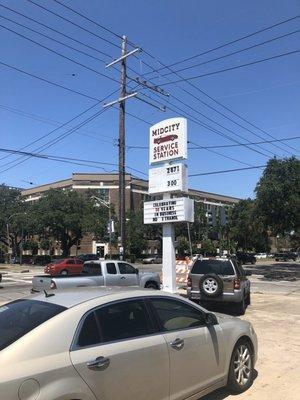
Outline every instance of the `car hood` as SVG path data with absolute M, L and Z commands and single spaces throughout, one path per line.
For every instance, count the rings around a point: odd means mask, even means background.
M 236 319 L 234 320 L 240 319 L 234 316 L 229 315 L 217 312 L 213 313 L 215 314 L 220 322 L 222 321 L 231 320 Z

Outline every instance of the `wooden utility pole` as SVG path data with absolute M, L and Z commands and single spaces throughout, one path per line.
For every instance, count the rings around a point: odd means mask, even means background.
M 120 91 L 119 114 L 119 212 L 121 245 L 123 260 L 126 253 L 126 238 L 125 233 L 126 218 L 125 211 L 126 213 L 125 200 L 125 107 L 126 85 L 126 62 L 127 58 L 125 57 L 126 53 L 127 37 L 123 36 L 122 44 L 121 61 L 121 86 Z

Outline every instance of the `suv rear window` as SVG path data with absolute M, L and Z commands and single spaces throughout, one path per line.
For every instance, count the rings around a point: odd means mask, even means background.
M 208 274 L 213 273 L 219 275 L 235 275 L 235 274 L 234 270 L 230 261 L 208 260 L 197 260 L 194 265 L 191 271 L 192 274 Z
M 4 305 L 0 307 L 0 350 L 2 350 L 29 332 L 38 326 L 62 312 L 67 309 L 65 307 L 50 303 L 47 303 L 42 301 L 22 299 Z

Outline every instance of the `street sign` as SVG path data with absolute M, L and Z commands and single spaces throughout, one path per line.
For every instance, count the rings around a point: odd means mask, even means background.
M 172 192 L 188 192 L 187 181 L 187 169 L 186 165 L 181 163 L 176 163 L 178 164 L 167 165 L 157 168 L 153 168 L 149 170 L 149 194 L 158 194 Z
M 176 159 L 187 159 L 187 119 L 180 117 L 178 118 L 171 118 L 160 122 L 154 125 L 150 129 L 149 161 L 150 164 L 161 163 Z
M 177 222 L 194 222 L 194 200 L 186 197 L 180 198 L 173 198 L 167 199 L 148 202 L 144 202 L 144 223 L 147 224 L 170 223 Z

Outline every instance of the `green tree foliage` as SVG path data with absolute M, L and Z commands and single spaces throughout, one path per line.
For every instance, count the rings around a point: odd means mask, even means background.
M 29 217 L 29 213 L 30 205 L 21 200 L 21 194 L 19 190 L 2 184 L 0 187 L 0 242 L 4 244 L 8 248 L 12 249 L 13 254 L 17 254 L 21 240 L 21 235 L 25 236 L 31 232 L 33 228 L 33 224 Z
M 236 204 L 229 212 L 229 219 L 228 223 L 229 231 L 229 237 L 236 242 L 236 248 L 246 251 L 250 250 L 263 251 L 267 251 L 269 247 L 267 230 L 263 223 L 262 218 L 257 215 L 256 204 L 255 200 L 249 199 L 245 199 Z
M 130 255 L 134 255 L 137 257 L 141 255 L 143 251 L 147 249 L 147 239 L 150 238 L 148 230 L 148 226 L 143 224 L 143 211 L 137 212 L 131 212 L 127 213 L 126 230 L 127 251 Z
M 85 233 L 100 232 L 104 233 L 108 217 L 108 213 L 107 208 L 100 206 L 96 207 L 93 201 L 87 196 L 74 191 L 64 191 L 55 189 L 51 189 L 35 204 L 34 209 L 33 216 L 36 223 L 36 231 L 44 238 L 52 238 L 59 241 L 64 256 L 69 255 L 71 247 L 77 244 Z
M 274 159 L 269 161 L 257 185 L 255 190 L 257 198 L 257 211 L 263 220 L 263 222 L 273 235 L 279 234 L 284 235 L 288 234 L 292 231 L 299 232 L 300 220 L 300 161 L 294 157 L 280 160 Z

